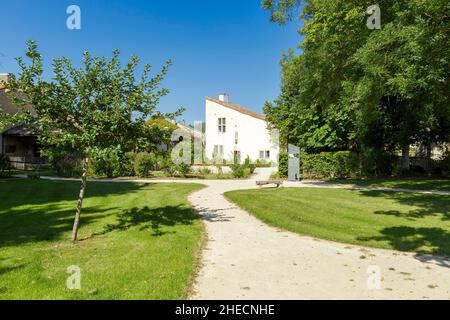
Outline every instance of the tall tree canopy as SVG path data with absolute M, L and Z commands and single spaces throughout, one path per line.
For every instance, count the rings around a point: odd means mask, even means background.
M 374 1 L 348 0 L 313 0 L 305 1 L 283 0 L 265 0 L 262 5 L 271 12 L 271 19 L 279 23 L 284 23 L 297 17 L 302 21 L 300 55 L 295 55 L 292 50 L 282 59 L 282 93 L 276 101 L 266 104 L 265 111 L 269 120 L 289 141 L 300 144 L 308 151 L 334 150 L 352 148 L 369 148 L 393 150 L 400 147 L 406 149 L 411 143 L 422 142 L 427 143 L 449 141 L 450 128 L 449 89 L 450 55 L 448 51 L 450 31 L 449 13 L 450 5 L 449 1 L 427 0 L 398 1 L 394 0 L 378 1 L 382 15 L 381 30 L 370 30 L 366 25 L 368 8 Z
M 42 145 L 55 148 L 69 148 L 78 152 L 84 159 L 82 182 L 73 231 L 72 240 L 76 241 L 82 204 L 86 187 L 86 177 L 88 166 L 88 157 L 93 151 L 118 150 L 126 151 L 145 147 L 149 143 L 148 134 L 148 127 L 144 125 L 149 116 L 153 113 L 162 97 L 168 94 L 168 90 L 160 87 L 161 82 L 168 70 L 170 61 L 165 64 L 161 72 L 152 77 L 150 76 L 151 66 L 146 64 L 141 75 L 137 78 L 136 69 L 140 60 L 135 56 L 123 67 L 120 61 L 119 50 L 115 51 L 110 59 L 103 57 L 93 57 L 88 51 L 84 55 L 82 67 L 76 69 L 68 58 L 58 58 L 53 61 L 53 81 L 45 81 L 43 77 L 43 61 L 35 42 L 29 41 L 26 55 L 27 61 L 22 58 L 17 58 L 20 69 L 18 76 L 12 75 L 10 82 L 6 84 L 14 100 L 19 106 L 32 105 L 35 113 L 23 112 L 14 116 L 0 116 L 0 122 L 34 125 L 41 134 L 40 141 Z

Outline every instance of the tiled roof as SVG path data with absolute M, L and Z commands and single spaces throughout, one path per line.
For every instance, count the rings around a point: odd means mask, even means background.
M 259 114 L 242 107 L 234 104 L 232 103 L 221 101 L 220 100 L 208 97 L 206 97 L 206 100 L 211 101 L 236 111 L 246 115 L 254 117 L 261 120 L 266 121 L 266 118 L 263 116 Z
M 33 114 L 35 114 L 34 110 L 33 109 L 30 105 L 22 106 L 24 107 L 18 107 L 16 106 L 8 95 L 6 91 L 7 90 L 1 90 L 0 88 L 0 108 L 4 113 L 13 114 L 20 112 L 21 110 L 25 110 L 29 111 Z

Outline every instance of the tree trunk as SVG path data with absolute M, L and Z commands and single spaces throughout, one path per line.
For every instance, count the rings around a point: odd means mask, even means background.
M 72 241 L 76 241 L 77 239 L 79 225 L 82 206 L 84 198 L 86 188 L 87 174 L 89 160 L 87 156 L 83 161 L 83 170 L 81 180 L 81 185 L 77 207 L 75 217 L 72 234 Z
M 410 171 L 410 148 L 409 144 L 404 146 L 403 146 L 402 150 L 401 169 L 402 172 L 406 172 Z
M 431 159 L 432 153 L 432 146 L 431 144 L 427 144 L 426 149 L 426 157 L 427 159 Z

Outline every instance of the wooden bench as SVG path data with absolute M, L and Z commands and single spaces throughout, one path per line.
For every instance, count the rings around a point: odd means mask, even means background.
M 276 185 L 277 189 L 279 187 L 281 187 L 279 186 L 283 184 L 283 181 L 279 180 L 270 180 L 266 181 L 256 181 L 256 185 L 260 187 L 264 186 L 265 185 L 269 185 L 273 184 Z

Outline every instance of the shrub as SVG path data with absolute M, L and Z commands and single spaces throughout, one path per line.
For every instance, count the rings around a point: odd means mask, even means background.
M 170 157 L 162 157 L 159 159 L 159 163 L 160 169 L 161 170 L 167 175 L 171 177 L 173 177 L 175 174 L 177 170 L 176 169 L 176 165 L 175 165 Z
M 6 171 L 9 170 L 10 166 L 9 162 L 9 158 L 5 155 L 4 154 L 0 154 L 0 178 L 3 174 L 5 170 Z
M 126 152 L 122 160 L 121 171 L 121 176 L 129 176 L 131 177 L 136 175 L 134 168 L 134 165 L 137 153 L 133 152 L 128 152 L 127 154 Z
M 244 164 L 235 164 L 230 166 L 230 167 L 232 171 L 232 176 L 235 178 L 245 178 L 249 177 L 252 173 L 252 165 L 248 165 L 248 166 Z
M 357 175 L 359 171 L 358 165 L 357 156 L 347 151 L 341 151 L 339 152 L 323 152 L 319 154 L 310 154 L 302 153 L 301 158 L 301 169 L 303 178 L 311 178 L 315 179 L 328 178 L 349 178 Z
M 396 157 L 387 152 L 371 148 L 363 148 L 359 155 L 359 159 L 360 175 L 367 176 L 387 176 L 392 174 L 396 169 Z
M 242 165 L 243 169 L 243 170 L 248 172 L 246 175 L 244 172 L 244 176 L 248 176 L 254 173 L 256 169 L 257 166 L 254 164 L 252 164 L 250 159 L 248 155 L 247 157 Z
M 264 161 L 266 160 L 257 159 L 256 164 L 255 162 L 256 167 L 261 168 L 267 167 L 271 167 L 272 165 L 272 163 L 270 162 Z
M 191 171 L 191 165 L 189 164 L 188 164 L 183 163 L 176 165 L 176 170 L 181 176 L 186 177 Z
M 119 155 L 119 153 L 115 150 L 105 149 L 107 150 L 97 150 L 93 152 L 90 156 L 90 166 L 89 166 L 91 174 L 95 176 L 105 176 L 109 178 L 123 175 L 123 165 L 122 160 L 124 157 Z
M 203 167 L 199 169 L 198 172 L 201 175 L 205 176 L 210 175 L 212 174 L 212 170 L 210 168 L 206 167 Z
M 82 161 L 80 157 L 75 155 L 68 154 L 64 155 L 55 152 L 50 155 L 50 162 L 52 166 L 55 170 L 57 175 L 62 177 L 71 178 L 77 178 L 81 177 L 82 171 Z
M 28 179 L 37 180 L 39 180 L 41 176 L 40 175 L 39 170 L 34 170 L 32 171 L 27 174 Z
M 245 173 L 244 170 L 245 169 L 243 165 L 236 164 L 232 164 L 234 165 L 231 165 L 232 174 L 234 178 L 243 178 Z
M 284 178 L 288 177 L 288 168 L 289 156 L 287 152 L 281 152 L 279 155 L 279 176 L 280 178 Z
M 134 170 L 135 174 L 139 177 L 150 177 L 152 172 L 153 171 L 154 171 L 157 160 L 154 154 L 150 153 L 141 152 L 136 154 L 134 162 Z

